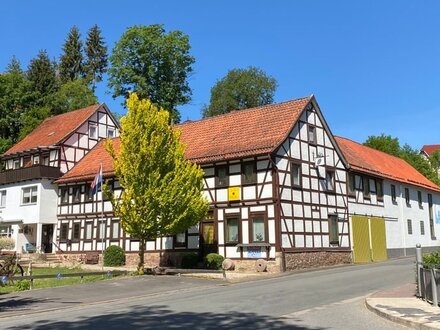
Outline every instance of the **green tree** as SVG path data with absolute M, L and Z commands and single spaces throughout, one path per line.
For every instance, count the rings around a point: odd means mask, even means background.
M 225 77 L 218 81 L 211 89 L 210 104 L 204 107 L 202 110 L 203 117 L 209 117 L 230 112 L 230 111 L 250 108 L 273 103 L 273 98 L 277 87 L 277 83 L 275 79 L 268 75 L 262 70 L 255 67 L 250 67 L 246 69 L 234 69 L 229 71 Z
M 166 34 L 162 25 L 151 25 L 149 26 L 134 26 L 127 29 L 115 46 L 109 59 L 111 64 L 109 71 L 109 86 L 113 91 L 113 97 L 123 96 L 127 98 L 130 92 L 136 92 L 141 99 L 149 99 L 154 103 L 171 112 L 171 120 L 177 122 L 181 119 L 176 106 L 190 102 L 191 91 L 187 79 L 192 70 L 191 66 L 194 62 L 194 58 L 189 53 L 190 48 L 188 36 L 180 31 L 171 31 Z
M 83 79 L 76 79 L 76 80 L 67 82 L 63 84 L 57 92 L 51 95 L 49 99 L 47 104 L 55 115 L 63 113 L 82 108 L 98 103 L 97 99 L 93 92 L 89 88 L 87 82 Z
M 36 58 L 31 60 L 27 70 L 27 77 L 31 84 L 32 91 L 36 93 L 36 97 L 39 104 L 43 104 L 46 97 L 57 90 L 58 86 L 56 74 L 56 63 L 50 60 L 46 50 L 40 50 Z
M 63 46 L 63 53 L 60 58 L 59 69 L 59 73 L 60 77 L 63 82 L 72 81 L 77 79 L 83 77 L 84 73 L 83 66 L 83 47 L 80 33 L 77 27 L 73 26 L 71 29 Z
M 88 32 L 87 38 L 85 44 L 85 50 L 86 58 L 84 66 L 84 69 L 87 80 L 91 83 L 93 92 L 95 91 L 96 83 L 102 81 L 102 76 L 107 70 L 107 65 L 108 61 L 107 56 L 107 47 L 104 41 L 104 39 L 101 35 L 101 31 L 97 25 L 94 25 Z
M 400 157 L 401 149 L 400 144 L 398 138 L 394 138 L 391 136 L 383 133 L 379 136 L 368 136 L 367 140 L 363 144 L 372 148 L 376 149 L 397 157 Z
M 18 137 L 18 140 L 21 140 L 34 130 L 42 121 L 51 115 L 51 110 L 49 107 L 45 106 L 40 107 L 36 106 L 22 113 L 20 120 L 20 126 L 21 126 Z
M 127 100 L 128 113 L 121 120 L 120 148 L 116 149 L 113 145 L 112 139 L 108 141 L 106 147 L 113 159 L 114 170 L 123 190 L 120 196 L 113 194 L 105 184 L 102 189 L 110 198 L 115 216 L 119 218 L 123 229 L 132 237 L 139 239 L 139 258 L 138 271 L 143 273 L 146 240 L 179 233 L 198 223 L 206 213 L 209 205 L 206 199 L 201 194 L 203 186 L 203 172 L 199 166 L 188 161 L 184 158 L 184 147 L 180 142 L 180 131 L 169 126 L 169 112 L 159 108 L 148 100 L 139 100 L 134 92 Z

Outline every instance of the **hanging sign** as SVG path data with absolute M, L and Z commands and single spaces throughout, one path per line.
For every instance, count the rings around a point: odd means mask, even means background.
M 236 201 L 240 200 L 240 187 L 229 187 L 228 190 L 228 201 Z

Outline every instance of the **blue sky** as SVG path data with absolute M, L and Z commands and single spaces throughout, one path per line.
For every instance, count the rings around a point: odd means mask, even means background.
M 180 107 L 182 119 L 199 119 L 201 107 L 209 101 L 211 87 L 232 68 L 259 67 L 275 78 L 279 84 L 275 97 L 276 102 L 314 94 L 334 134 L 362 142 L 370 135 L 389 134 L 399 138 L 400 142 L 419 148 L 424 144 L 440 143 L 440 19 L 440 2 L 436 1 L 323 1 L 261 1 L 257 0 L 187 1 L 113 1 L 85 1 L 5 0 L 0 3 L 0 71 L 4 70 L 11 57 L 15 54 L 24 67 L 42 49 L 46 49 L 51 57 L 59 59 L 62 45 L 70 28 L 76 24 L 84 36 L 92 25 L 99 24 L 110 50 L 128 26 L 164 23 L 166 30 L 181 30 L 190 36 L 191 54 L 197 59 L 189 81 L 193 91 L 191 104 Z M 123 113 L 120 100 L 113 100 L 105 83 L 100 83 L 97 93 L 100 102 L 106 102 L 113 111 Z

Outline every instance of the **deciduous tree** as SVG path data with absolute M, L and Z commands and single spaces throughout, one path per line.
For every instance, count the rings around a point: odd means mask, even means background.
M 234 69 L 229 71 L 225 77 L 218 81 L 211 89 L 211 93 L 210 104 L 204 107 L 202 110 L 203 117 L 209 117 L 221 114 L 227 113 L 233 110 L 240 110 L 264 105 L 272 103 L 277 84 L 276 80 L 264 72 L 260 69 L 254 67 L 250 67 L 246 69 Z
M 176 106 L 189 103 L 191 92 L 187 79 L 192 70 L 191 66 L 194 62 L 194 58 L 189 53 L 190 48 L 188 36 L 180 31 L 171 31 L 167 34 L 162 25 L 151 25 L 149 26 L 135 26 L 128 28 L 116 44 L 110 57 L 111 66 L 108 71 L 109 75 L 109 86 L 113 91 L 113 97 L 123 96 L 127 98 L 130 92 L 136 92 L 141 99 L 148 98 L 154 103 L 170 111 L 172 121 L 177 122 L 181 119 Z
M 184 158 L 184 146 L 179 142 L 180 132 L 169 125 L 169 113 L 148 100 L 139 100 L 136 94 L 131 94 L 127 102 L 128 111 L 126 116 L 121 119 L 121 130 L 119 151 L 114 146 L 112 140 L 108 141 L 106 147 L 113 159 L 114 170 L 122 188 L 122 192 L 119 196 L 110 191 L 107 185 L 103 186 L 104 191 L 110 198 L 115 216 L 119 218 L 123 229 L 132 237 L 139 239 L 139 258 L 138 271 L 143 273 L 145 246 L 147 240 L 183 232 L 200 221 L 208 210 L 208 202 L 201 194 L 203 186 L 203 171 L 195 164 L 191 163 Z

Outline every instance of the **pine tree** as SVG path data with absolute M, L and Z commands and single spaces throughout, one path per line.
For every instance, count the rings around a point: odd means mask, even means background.
M 85 75 L 87 79 L 91 83 L 93 92 L 96 87 L 96 83 L 102 81 L 103 74 L 107 71 L 107 47 L 102 36 L 101 37 L 101 32 L 98 26 L 94 25 L 88 32 L 87 41 L 86 39 L 85 47 L 86 59 L 84 67 Z
M 59 70 L 60 77 L 63 82 L 72 81 L 77 79 L 83 77 L 84 73 L 83 66 L 83 45 L 80 39 L 81 35 L 77 27 L 73 26 L 71 29 L 63 46 L 63 53 L 60 59 Z
M 121 119 L 121 128 L 120 145 L 118 149 L 114 148 L 112 140 L 108 141 L 106 147 L 113 159 L 114 170 L 123 190 L 121 194 L 114 195 L 105 184 L 102 189 L 110 198 L 115 216 L 119 218 L 123 229 L 132 237 L 139 239 L 139 258 L 138 271 L 143 273 L 145 245 L 147 240 L 180 233 L 197 224 L 207 212 L 210 203 L 202 196 L 203 182 L 203 171 L 195 164 L 191 163 L 184 158 L 184 147 L 180 142 L 180 132 L 169 125 L 169 112 L 157 107 L 149 100 L 139 100 L 134 92 L 127 100 L 128 114 Z
M 45 98 L 56 91 L 58 86 L 57 82 L 56 71 L 56 63 L 50 60 L 46 50 L 40 50 L 36 58 L 32 59 L 28 67 L 27 73 L 27 77 L 31 84 L 31 88 L 33 92 L 35 92 L 40 105 L 43 103 Z

